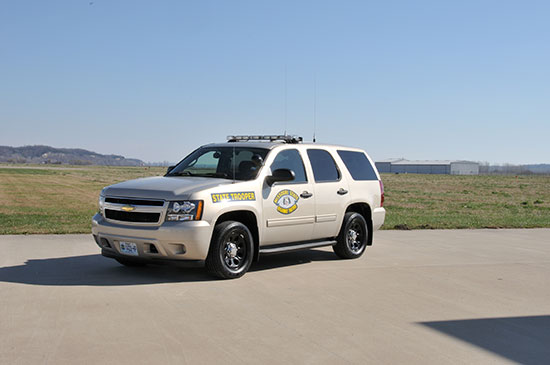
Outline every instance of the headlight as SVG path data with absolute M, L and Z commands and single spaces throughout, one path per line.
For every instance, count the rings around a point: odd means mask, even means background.
M 200 220 L 202 215 L 203 201 L 201 200 L 191 200 L 189 201 L 174 201 L 169 203 L 168 209 L 166 217 L 166 221 L 181 221 Z
M 100 194 L 98 204 L 99 208 L 99 212 L 102 216 L 103 214 L 103 210 L 105 202 L 105 196 L 101 195 Z

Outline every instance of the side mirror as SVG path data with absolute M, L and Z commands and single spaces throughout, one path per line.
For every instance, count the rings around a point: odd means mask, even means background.
M 174 169 L 176 167 L 174 166 L 169 166 L 167 169 L 167 174 L 171 172 L 170 171 Z
M 288 169 L 275 169 L 277 170 L 273 171 L 272 175 L 266 177 L 266 181 L 269 186 L 273 186 L 273 183 L 278 182 L 293 181 L 295 178 L 295 174 L 292 170 Z

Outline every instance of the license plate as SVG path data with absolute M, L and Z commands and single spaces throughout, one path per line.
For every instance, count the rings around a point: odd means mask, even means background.
M 137 246 L 135 243 L 127 242 L 121 242 L 123 241 L 119 242 L 120 246 L 120 250 L 122 254 L 124 254 L 134 256 L 138 256 L 138 253 Z

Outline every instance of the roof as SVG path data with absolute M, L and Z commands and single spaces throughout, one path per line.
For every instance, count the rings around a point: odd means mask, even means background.
M 239 147 L 256 148 L 271 149 L 278 146 L 285 145 L 289 144 L 282 142 L 232 142 L 230 143 L 226 142 L 224 143 L 212 143 L 203 146 L 206 147 Z
M 276 147 L 282 146 L 286 146 L 293 147 L 302 146 L 322 148 L 328 148 L 326 147 L 335 148 L 356 151 L 360 151 L 364 152 L 364 150 L 355 147 L 347 146 L 336 145 L 316 143 L 310 142 L 291 143 L 279 142 L 271 142 L 248 141 L 244 142 L 236 142 L 214 143 L 204 145 L 204 147 L 240 147 L 272 149 Z

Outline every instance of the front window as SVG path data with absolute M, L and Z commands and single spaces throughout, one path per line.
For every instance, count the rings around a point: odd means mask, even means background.
M 281 169 L 283 168 L 291 170 L 295 172 L 295 179 L 291 182 L 297 183 L 307 182 L 306 174 L 303 162 L 299 152 L 295 149 L 287 149 L 289 150 L 284 150 L 279 153 L 272 164 L 271 167 L 272 172 L 277 169 Z
M 269 150 L 261 148 L 237 147 L 202 147 L 193 152 L 172 169 L 166 176 L 190 176 L 209 177 L 242 180 L 253 180 L 257 175 Z

